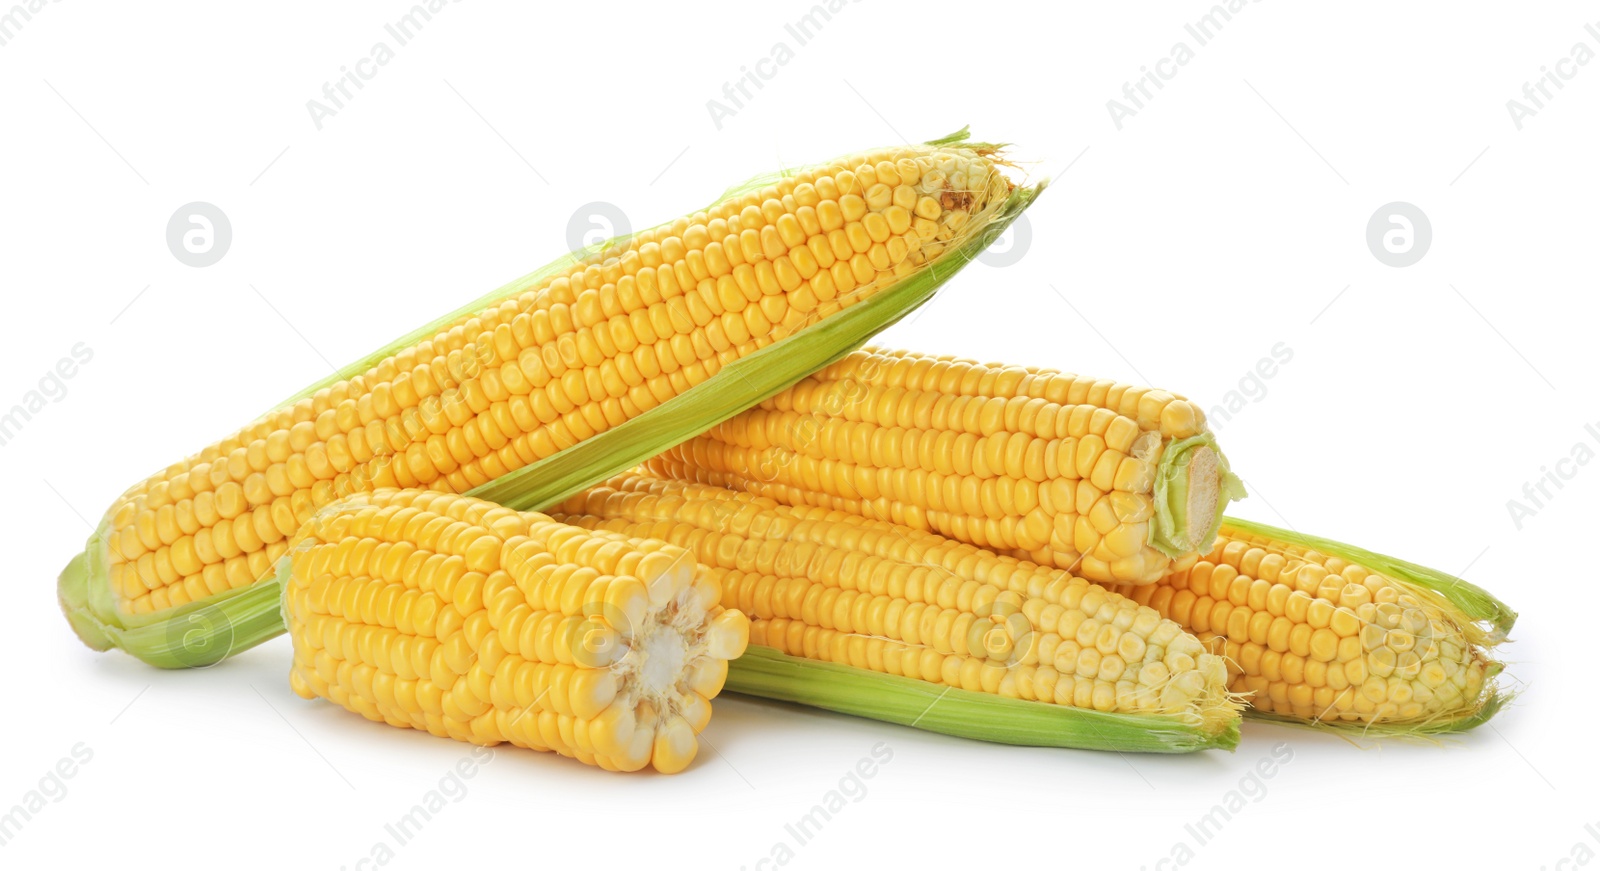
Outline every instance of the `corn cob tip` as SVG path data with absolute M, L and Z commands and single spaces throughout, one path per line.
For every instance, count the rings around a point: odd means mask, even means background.
M 936 148 L 946 148 L 957 147 L 971 151 L 981 156 L 992 158 L 1009 147 L 1010 143 L 971 141 L 970 124 L 963 127 L 949 134 L 925 141 L 924 145 Z M 1002 161 L 996 161 L 1005 165 L 1009 165 Z
M 1469 730 L 1491 718 L 1513 695 L 1496 681 L 1504 667 L 1493 655 L 1515 613 L 1487 593 L 1452 576 L 1343 543 L 1227 517 L 1212 548 L 1194 563 L 1152 586 L 1117 589 L 1194 632 L 1210 651 L 1226 657 L 1231 690 L 1249 696 L 1250 716 L 1361 736 L 1428 737 Z

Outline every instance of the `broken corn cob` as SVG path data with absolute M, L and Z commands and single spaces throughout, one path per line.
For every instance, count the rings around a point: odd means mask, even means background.
M 631 541 L 663 540 L 687 548 L 721 592 L 721 603 L 750 617 L 752 652 L 733 664 L 730 688 L 953 734 L 1007 743 L 1163 752 L 1230 746 L 1237 738 L 1238 704 L 1225 692 L 1225 665 L 1194 637 L 1152 610 L 1061 570 L 1045 568 L 905 527 L 820 508 L 786 506 L 748 493 L 637 474 L 620 476 L 570 499 L 550 515 L 569 524 L 628 536 Z
M 557 753 L 611 770 L 679 772 L 692 761 L 731 660 L 745 649 L 749 624 L 741 613 L 718 606 L 719 591 L 683 549 L 666 543 L 584 530 L 465 497 L 420 490 L 381 490 L 331 504 L 300 529 L 280 567 L 283 610 L 295 648 L 291 685 L 303 698 L 323 697 L 373 720 L 487 746 L 503 742 Z
M 1243 495 L 1196 404 L 1171 393 L 1041 369 L 978 363 L 953 357 L 868 349 L 854 354 L 645 464 L 654 473 L 746 490 L 792 505 L 814 505 L 886 520 L 1054 566 L 1097 582 L 1152 584 L 1209 550 L 1226 503 Z
M 341 497 L 380 487 L 420 487 L 459 493 L 497 481 L 523 495 L 534 481 L 551 503 L 709 427 L 845 353 L 919 304 L 1002 231 L 1042 188 L 1018 188 L 1003 175 L 995 146 L 965 142 L 964 131 L 940 141 L 856 153 L 829 163 L 753 180 L 701 211 L 547 266 L 347 367 L 243 429 L 134 485 L 112 505 L 84 552 L 63 571 L 58 586 L 62 606 L 78 636 L 96 650 L 117 646 L 157 666 L 201 666 L 276 634 L 275 589 L 264 582 L 298 530 L 319 508 Z
M 1193 631 L 1211 652 L 1227 657 L 1232 691 L 1246 695 L 1254 712 L 1300 723 L 1352 726 L 1375 734 L 1427 734 L 1466 730 L 1490 718 L 1506 699 L 1493 680 L 1501 668 L 1490 652 L 1511 628 L 1516 615 L 1492 597 L 1458 578 L 1337 542 L 1228 518 L 1213 549 L 1193 566 L 1171 574 L 1157 585 L 1113 588 Z

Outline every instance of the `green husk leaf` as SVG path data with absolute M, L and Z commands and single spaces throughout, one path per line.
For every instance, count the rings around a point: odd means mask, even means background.
M 103 651 L 113 647 L 129 652 L 148 664 L 163 668 L 193 668 L 213 665 L 232 654 L 253 647 L 282 633 L 283 625 L 278 606 L 279 588 L 271 577 L 200 602 L 193 602 L 157 615 L 119 616 L 110 600 L 109 583 L 91 583 L 95 577 L 105 578 L 108 552 L 105 542 L 107 521 L 91 537 L 85 551 L 71 561 L 58 578 L 58 600 L 73 630 L 91 649 Z
M 1145 753 L 1185 753 L 1211 749 L 1233 750 L 1240 740 L 1237 716 L 1206 726 L 1175 715 L 1115 714 L 974 692 L 890 674 L 865 671 L 844 665 L 789 656 L 767 647 L 753 646 L 731 664 L 725 688 L 733 692 L 796 703 L 959 737 L 1015 745 Z
M 1224 526 L 1253 534 L 1267 536 L 1336 556 L 1441 596 L 1472 622 L 1485 624 L 1489 629 L 1482 643 L 1492 645 L 1506 640 L 1519 615 L 1505 603 L 1485 590 L 1462 579 L 1438 570 L 1334 540 L 1283 529 L 1249 520 L 1229 516 L 1224 518 Z
M 1241 480 L 1233 473 L 1213 434 L 1207 432 L 1169 443 L 1158 461 L 1153 494 L 1155 517 L 1150 529 L 1150 544 L 1165 555 L 1175 558 L 1209 550 L 1223 521 L 1224 512 L 1229 502 L 1243 499 L 1247 495 Z M 1188 517 L 1188 474 L 1191 460 L 1195 451 L 1208 447 L 1216 456 L 1221 477 L 1215 514 L 1205 518 Z M 1196 522 L 1201 524 L 1197 535 Z
M 929 299 L 946 280 L 972 260 L 1033 202 L 1046 184 L 1015 188 L 1005 200 L 973 218 L 969 238 L 880 292 L 757 352 L 723 367 L 715 376 L 645 414 L 467 494 L 530 510 L 547 506 L 714 426 L 851 352 Z M 121 615 L 113 600 L 109 581 L 108 517 L 58 578 L 58 599 L 71 627 L 87 645 L 100 651 L 115 646 L 155 666 L 176 668 L 208 665 L 283 633 L 275 574 L 247 586 L 152 615 Z M 604 250 L 627 241 L 619 237 L 563 257 L 437 319 L 342 368 L 274 407 L 274 411 L 355 375 L 472 312 L 522 292 Z M 715 201 L 803 171 L 802 167 L 754 178 Z M 967 139 L 964 130 L 932 144 L 954 145 Z

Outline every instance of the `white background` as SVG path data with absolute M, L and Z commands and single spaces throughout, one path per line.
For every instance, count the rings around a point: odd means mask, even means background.
M 1031 244 L 1012 266 L 975 265 L 881 344 L 1067 369 L 1167 387 L 1216 406 L 1281 341 L 1294 355 L 1219 432 L 1254 495 L 1236 513 L 1396 553 L 1485 585 L 1523 611 L 1507 655 L 1524 695 L 1491 725 L 1443 746 L 1363 743 L 1249 722 L 1238 753 L 1159 758 L 993 746 L 751 699 L 719 698 L 699 762 L 679 777 L 612 775 L 551 755 L 504 748 L 388 866 L 413 869 L 492 860 L 524 866 L 757 868 L 796 821 L 880 741 L 893 750 L 866 792 L 795 853 L 791 867 L 897 867 L 917 855 L 943 866 L 1155 868 L 1180 841 L 1194 848 L 1193 869 L 1279 861 L 1310 866 L 1559 867 L 1600 819 L 1593 760 L 1595 573 L 1590 555 L 1600 468 L 1584 467 L 1518 530 L 1506 504 L 1600 426 L 1594 362 L 1598 62 L 1586 66 L 1518 131 L 1504 104 L 1581 41 L 1598 51 L 1596 6 L 1251 2 L 1119 131 L 1105 104 L 1181 40 L 1207 3 L 1041 5 L 858 2 L 844 8 L 804 47 L 784 30 L 808 4 L 449 4 L 319 132 L 305 104 L 381 39 L 406 4 L 93 3 L 70 0 L 45 6 L 0 49 L 0 256 L 4 311 L 0 408 L 18 401 L 80 341 L 94 357 L 0 452 L 7 570 L 1 812 L 82 741 L 94 756 L 0 853 L 5 868 L 200 866 L 351 868 L 471 747 L 375 724 L 288 690 L 289 642 L 280 638 L 208 672 L 164 673 L 80 646 L 56 611 L 53 580 L 108 503 L 133 481 L 218 437 L 343 362 L 558 255 L 572 214 L 592 200 L 616 204 L 641 228 L 701 206 L 729 184 L 778 166 L 971 126 L 1055 181 L 1030 215 Z M 233 248 L 211 268 L 182 266 L 164 244 L 167 218 L 189 201 L 214 202 L 232 219 Z M 1417 204 L 1432 219 L 1433 247 L 1411 268 L 1382 266 L 1364 243 L 1368 217 L 1397 199 Z M 1294 752 L 1255 801 L 1199 848 L 1185 831 L 1281 741 Z M 754 99 L 716 128 L 705 104 L 781 40 L 796 51 Z

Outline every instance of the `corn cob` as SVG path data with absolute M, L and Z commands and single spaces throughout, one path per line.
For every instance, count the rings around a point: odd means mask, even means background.
M 814 505 L 886 520 L 1061 568 L 1099 582 L 1147 584 L 1188 565 L 1210 547 L 1224 506 L 1244 494 L 1209 432 L 1199 406 L 1174 394 L 1056 372 L 894 351 L 862 350 L 645 464 L 655 474 L 748 490 L 791 505 Z
M 571 498 L 550 515 L 575 526 L 617 533 L 635 541 L 658 539 L 684 547 L 700 562 L 705 576 L 721 588 L 721 603 L 750 617 L 752 652 L 733 664 L 730 688 L 969 737 L 1010 743 L 1169 752 L 1231 745 L 1236 739 L 1238 705 L 1224 691 L 1225 664 L 1172 622 L 1086 580 L 922 532 L 827 509 L 785 506 L 747 493 L 642 475 L 623 475 Z
M 369 719 L 487 746 L 503 742 L 557 753 L 611 770 L 679 772 L 691 762 L 732 658 L 744 650 L 749 624 L 741 613 L 718 606 L 719 591 L 681 547 L 583 530 L 470 498 L 421 490 L 380 490 L 331 504 L 300 529 L 280 567 L 283 610 L 295 648 L 290 685 L 304 698 L 324 697 Z
M 58 587 L 63 608 L 79 637 L 96 650 L 117 646 L 161 667 L 204 665 L 280 632 L 269 577 L 294 534 L 318 508 L 349 494 L 381 487 L 420 487 L 458 493 L 474 488 L 494 499 L 493 480 L 524 495 L 533 481 L 551 503 L 710 426 L 846 353 L 923 301 L 1025 208 L 1041 188 L 1018 189 L 1002 174 L 995 146 L 964 142 L 965 131 L 925 145 L 879 149 L 747 183 L 700 212 L 552 264 L 418 330 L 318 383 L 238 432 L 141 481 L 113 504 L 85 550 L 62 574 Z
M 1505 637 L 1517 615 L 1486 593 L 1449 575 L 1339 543 L 1228 517 L 1212 550 L 1192 567 L 1171 574 L 1156 585 L 1112 587 L 1196 634 L 1211 652 L 1227 657 L 1232 691 L 1247 695 L 1253 712 L 1295 722 L 1353 726 L 1375 733 L 1422 734 L 1466 730 L 1488 719 L 1505 701 L 1492 679 L 1501 669 L 1488 650 Z

